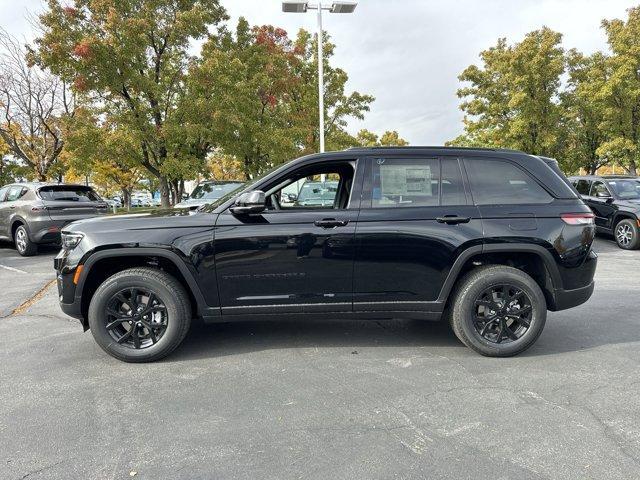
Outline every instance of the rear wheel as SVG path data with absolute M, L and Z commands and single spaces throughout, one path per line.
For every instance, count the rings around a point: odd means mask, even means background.
M 91 301 L 89 309 L 89 325 L 96 342 L 111 356 L 127 362 L 148 362 L 158 360 L 168 355 L 181 344 L 189 329 L 191 320 L 191 310 L 188 295 L 180 283 L 173 277 L 165 272 L 150 268 L 136 268 L 120 272 L 107 279 L 96 291 Z
M 32 256 L 37 254 L 37 244 L 36 244 L 30 240 L 26 227 L 23 225 L 19 225 L 16 229 L 14 233 L 14 240 L 16 249 L 21 256 Z
M 625 219 L 617 223 L 614 231 L 614 235 L 616 242 L 620 248 L 628 250 L 636 249 L 640 247 L 640 234 L 637 220 Z
M 461 280 L 453 297 L 450 312 L 450 321 L 455 334 L 464 344 L 483 355 L 498 357 L 513 356 L 527 349 L 537 340 L 543 329 L 546 319 L 547 310 L 545 297 L 537 283 L 528 275 L 520 270 L 507 266 L 495 265 L 474 269 Z

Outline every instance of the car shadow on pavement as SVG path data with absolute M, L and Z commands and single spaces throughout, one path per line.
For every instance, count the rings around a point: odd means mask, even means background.
M 314 321 L 275 320 L 269 321 L 226 323 L 206 325 L 196 321 L 181 347 L 170 356 L 168 360 L 220 357 L 270 349 L 346 348 L 358 353 L 360 349 L 383 347 L 426 348 L 435 353 L 465 357 L 478 355 L 459 341 L 445 321 L 394 320 L 368 321 L 342 320 Z M 621 344 L 640 342 L 640 318 L 632 317 L 617 321 L 612 329 L 612 321 L 603 322 L 599 309 L 585 309 L 578 311 L 550 314 L 542 335 L 531 348 L 519 355 L 519 357 L 533 357 L 562 354 Z
M 467 349 L 457 339 L 446 322 L 436 322 L 412 320 L 383 320 L 379 321 L 331 320 L 326 321 L 316 320 L 311 321 L 275 320 L 271 321 L 224 323 L 206 325 L 199 322 L 194 323 L 186 339 L 179 349 L 168 358 L 172 361 L 199 358 L 219 357 L 263 350 L 280 349 L 331 348 L 347 348 L 352 353 L 360 353 L 359 349 L 371 347 L 401 347 L 458 348 L 463 351 Z

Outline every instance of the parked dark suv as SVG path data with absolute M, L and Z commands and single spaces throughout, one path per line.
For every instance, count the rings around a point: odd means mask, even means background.
M 61 309 L 80 320 L 106 352 L 119 359 L 134 362 L 151 361 L 166 356 L 183 341 L 193 316 L 208 322 L 272 319 L 294 316 L 304 319 L 345 317 L 363 319 L 403 318 L 433 320 L 446 318 L 461 341 L 483 355 L 506 356 L 517 354 L 533 344 L 543 329 L 547 313 L 580 305 L 592 295 L 597 257 L 591 248 L 595 231 L 592 214 L 551 160 L 514 151 L 416 147 L 408 148 L 357 149 L 308 156 L 293 161 L 195 213 L 179 212 L 86 220 L 69 225 L 63 232 L 63 249 L 55 260 Z M 285 188 L 295 182 L 338 182 L 332 202 L 309 206 L 283 201 Z
M 14 241 L 17 251 L 23 256 L 36 255 L 38 244 L 56 243 L 60 242 L 62 228 L 73 221 L 109 213 L 108 206 L 90 187 L 79 185 L 36 183 L 18 183 L 0 187 L 0 238 Z
M 595 215 L 596 228 L 600 232 L 613 235 L 619 247 L 624 249 L 631 250 L 640 248 L 640 178 L 628 176 L 581 176 L 569 178 L 570 180 L 587 205 L 591 208 Z

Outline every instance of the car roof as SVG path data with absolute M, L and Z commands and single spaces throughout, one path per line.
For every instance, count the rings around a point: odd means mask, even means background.
M 592 180 L 599 179 L 603 180 L 622 179 L 629 179 L 636 180 L 640 179 L 640 177 L 629 175 L 577 175 L 568 177 L 571 179 L 579 179 Z
M 92 187 L 80 184 L 59 183 L 53 182 L 14 182 L 1 186 L 0 187 L 1 188 L 15 186 L 21 186 L 34 189 L 53 186 L 65 187 L 82 188 L 92 188 Z

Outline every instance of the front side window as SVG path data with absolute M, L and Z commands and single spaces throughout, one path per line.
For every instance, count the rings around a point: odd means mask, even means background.
M 438 206 L 440 202 L 440 167 L 438 158 L 416 159 L 380 159 L 373 159 L 371 185 L 372 208 L 431 206 Z
M 465 160 L 465 163 L 474 200 L 477 205 L 526 204 L 540 204 L 549 203 L 554 199 L 536 180 L 523 170 L 514 164 L 496 159 L 473 158 Z
M 598 181 L 593 184 L 591 191 L 591 196 L 596 197 L 610 197 L 610 194 L 603 181 Z
M 266 193 L 267 199 L 267 208 L 274 211 L 305 210 L 316 210 L 347 209 L 354 177 L 354 167 L 350 161 L 332 166 L 322 165 L 315 167 L 307 167 L 293 173 L 284 179 L 280 179 L 276 185 L 268 189 Z
M 617 179 L 615 180 L 611 180 L 607 182 L 609 187 L 611 188 L 620 199 L 628 200 L 629 199 L 640 199 L 640 180 L 632 179 Z
M 4 188 L 0 188 L 0 202 L 1 202 L 5 201 L 5 197 L 9 188 L 10 187 L 2 187 Z
M 591 182 L 589 180 L 581 179 L 575 183 L 575 187 L 579 194 L 582 195 L 588 196 L 590 191 Z

